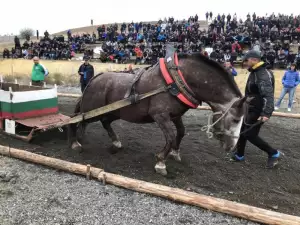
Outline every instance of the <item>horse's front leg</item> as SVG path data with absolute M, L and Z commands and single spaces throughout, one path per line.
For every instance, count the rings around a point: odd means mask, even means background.
M 177 131 L 176 142 L 175 146 L 170 153 L 170 157 L 171 155 L 176 161 L 181 162 L 180 149 L 180 144 L 185 134 L 185 128 L 181 117 L 177 118 L 172 120 L 175 126 Z
M 165 163 L 169 153 L 170 153 L 172 147 L 175 147 L 175 135 L 172 127 L 172 123 L 168 114 L 161 114 L 153 116 L 153 118 L 165 135 L 166 143 L 162 151 L 157 154 L 156 153 L 157 163 L 155 167 L 156 172 L 165 176 L 167 173 L 166 165 Z

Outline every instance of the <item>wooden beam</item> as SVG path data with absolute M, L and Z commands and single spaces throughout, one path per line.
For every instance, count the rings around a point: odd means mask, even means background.
M 261 223 L 273 225 L 300 225 L 300 217 L 285 214 L 259 208 L 218 198 L 216 198 L 179 189 L 134 179 L 106 172 L 102 169 L 92 167 L 89 165 L 83 165 L 36 154 L 22 150 L 0 145 L 0 154 L 6 156 L 15 158 L 50 167 L 72 173 L 95 178 L 105 183 L 109 183 L 120 187 L 165 198 L 170 200 L 195 206 L 245 219 Z

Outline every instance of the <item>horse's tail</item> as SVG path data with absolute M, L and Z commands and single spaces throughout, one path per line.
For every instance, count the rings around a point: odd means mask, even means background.
M 72 145 L 74 141 L 77 141 L 77 125 L 76 123 L 74 124 L 70 124 L 67 126 L 68 134 L 68 142 L 70 146 Z M 80 97 L 77 101 L 74 111 L 74 116 L 78 115 L 80 113 L 81 109 L 81 105 L 82 97 Z

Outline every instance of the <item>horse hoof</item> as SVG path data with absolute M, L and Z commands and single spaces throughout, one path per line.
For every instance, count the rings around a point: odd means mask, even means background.
M 119 141 L 115 141 L 111 144 L 113 144 L 113 146 L 119 149 L 123 148 L 122 147 L 122 143 Z
M 172 150 L 169 154 L 171 156 L 172 156 L 175 161 L 180 162 L 181 162 L 181 157 L 178 149 L 176 152 L 176 150 Z
M 83 151 L 82 150 L 82 145 L 77 141 L 75 142 L 73 142 L 72 147 L 71 145 L 72 150 L 79 152 Z
M 165 176 L 167 175 L 167 172 L 165 163 L 159 162 L 155 165 L 155 169 L 157 173 L 162 175 Z

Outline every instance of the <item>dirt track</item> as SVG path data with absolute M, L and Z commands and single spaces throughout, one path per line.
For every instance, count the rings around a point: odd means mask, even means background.
M 246 152 L 247 162 L 240 164 L 230 163 L 225 158 L 226 154 L 220 149 L 217 141 L 208 139 L 200 130 L 201 125 L 205 125 L 207 111 L 191 110 L 184 118 L 187 133 L 181 145 L 183 162 L 179 163 L 169 160 L 167 164 L 169 174 L 166 178 L 156 174 L 153 169 L 155 162 L 154 155 L 164 144 L 163 135 L 155 124 L 145 125 L 139 125 L 131 124 L 121 121 L 115 123 L 114 127 L 121 139 L 124 149 L 115 153 L 111 147 L 111 142 L 100 123 L 89 124 L 86 135 L 85 151 L 80 154 L 67 149 L 65 135 L 56 131 L 41 135 L 34 141 L 33 146 L 0 135 L 0 142 L 43 154 L 71 161 L 89 164 L 102 168 L 109 172 L 121 174 L 130 177 L 181 188 L 212 195 L 260 207 L 300 216 L 300 191 L 299 187 L 300 175 L 300 153 L 299 149 L 300 143 L 298 131 L 300 124 L 299 120 L 288 119 L 273 117 L 269 123 L 262 129 L 261 135 L 268 141 L 283 151 L 286 155 L 277 169 L 271 170 L 265 169 L 266 155 L 249 144 Z M 71 114 L 74 107 L 75 99 L 67 98 L 60 98 L 60 110 L 65 114 Z

